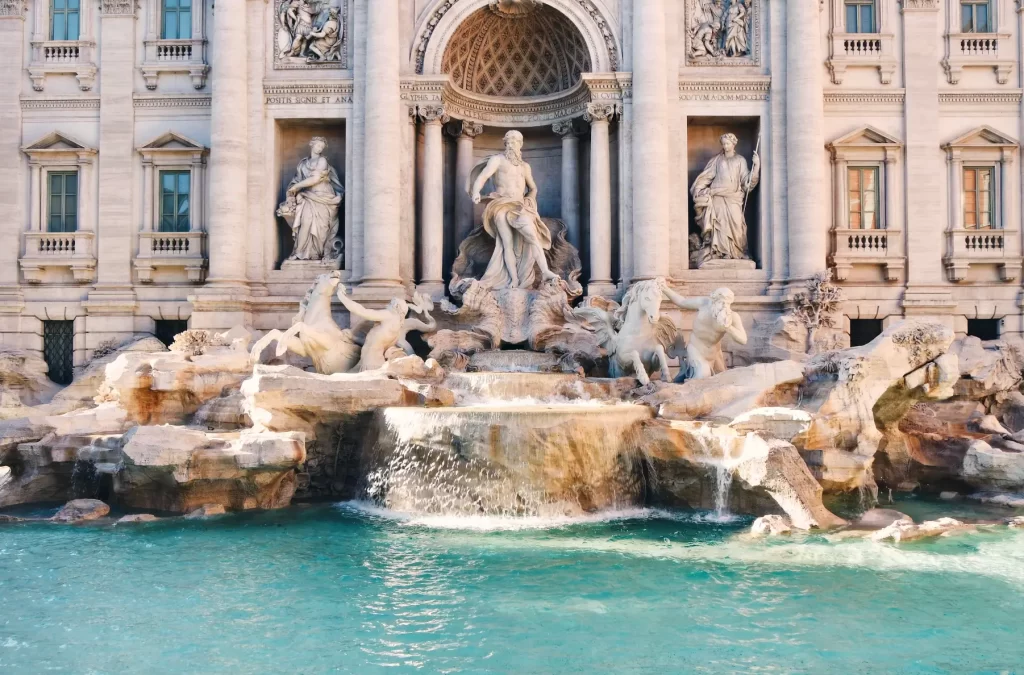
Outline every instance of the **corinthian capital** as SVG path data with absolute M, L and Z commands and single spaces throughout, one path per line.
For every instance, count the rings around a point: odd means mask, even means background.
M 462 137 L 465 138 L 474 139 L 478 136 L 483 133 L 484 128 L 482 124 L 476 122 L 466 121 L 457 121 L 447 126 L 447 132 L 453 137 L 458 138 Z
M 436 104 L 418 105 L 418 113 L 421 120 L 428 124 L 434 123 L 443 124 L 447 122 L 449 118 L 445 111 L 443 105 Z
M 576 135 L 576 131 L 574 126 L 573 119 L 556 122 L 551 126 L 555 134 L 564 138 L 565 137 Z
M 589 123 L 596 121 L 608 122 L 617 114 L 617 108 L 614 104 L 604 103 L 589 103 L 584 118 Z

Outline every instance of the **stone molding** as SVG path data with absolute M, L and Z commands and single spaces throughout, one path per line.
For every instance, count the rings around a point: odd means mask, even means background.
M 439 74 L 445 48 L 461 23 L 477 10 L 487 8 L 491 0 L 435 0 L 435 9 L 425 12 L 417 27 L 413 42 L 415 46 L 415 73 L 420 74 Z M 592 0 L 548 0 L 545 4 L 564 13 L 578 28 L 592 51 L 591 58 L 593 69 L 616 71 L 621 61 L 620 50 L 611 21 L 606 18 L 597 4 Z
M 615 104 L 601 103 L 591 103 L 587 105 L 584 119 L 589 123 L 596 121 L 601 121 L 608 122 L 620 112 L 619 105 Z
M 6 17 L 17 18 L 24 18 L 26 7 L 25 0 L 0 0 L 0 18 Z
M 52 98 L 46 99 L 22 98 L 20 103 L 22 111 L 33 110 L 55 109 L 74 110 L 98 110 L 100 106 L 100 99 L 97 97 L 69 97 L 67 98 Z
M 457 139 L 462 137 L 474 139 L 484 132 L 484 126 L 480 123 L 469 121 L 458 121 L 447 126 L 446 130 L 449 135 Z
M 685 40 L 684 53 L 685 64 L 692 67 L 728 67 L 761 66 L 762 20 L 762 0 L 752 0 L 750 9 L 749 28 L 748 36 L 750 51 L 747 56 L 729 57 L 722 54 L 718 56 L 705 56 L 697 57 L 691 56 L 691 37 L 689 29 L 682 31 Z M 690 26 L 690 14 L 692 7 L 691 3 L 685 2 L 685 26 Z
M 350 16 L 349 7 L 350 3 L 346 0 L 340 0 L 340 23 L 342 28 L 341 37 L 340 60 L 334 61 L 316 61 L 310 62 L 299 59 L 282 58 L 277 47 L 277 36 L 281 30 L 280 11 L 281 5 L 289 0 L 278 0 L 274 4 L 274 14 L 270 47 L 273 52 L 273 69 L 278 70 L 344 70 L 349 68 L 349 37 L 353 31 L 349 21 Z
M 135 16 L 138 8 L 137 4 L 137 0 L 101 0 L 102 14 L 116 16 Z
M 343 82 L 327 84 L 311 83 L 279 84 L 268 84 L 264 86 L 264 104 L 269 105 L 340 104 L 353 104 L 354 88 L 352 81 Z
M 1022 101 L 1022 90 L 1017 89 L 1010 91 L 980 91 L 958 92 L 940 92 L 938 99 L 940 105 L 1016 105 Z
M 144 96 L 136 95 L 133 100 L 133 104 L 136 109 L 165 108 L 210 108 L 212 98 L 210 95 L 190 96 L 186 95 L 152 96 Z
M 679 99 L 686 101 L 766 101 L 769 97 L 771 82 L 771 77 L 760 77 L 755 78 L 720 80 L 716 79 L 705 79 L 681 80 L 679 84 Z
M 905 102 L 905 90 L 901 89 L 883 91 L 873 90 L 836 90 L 824 92 L 824 106 L 826 110 L 837 110 L 862 111 L 864 107 L 875 108 L 884 108 L 902 112 Z

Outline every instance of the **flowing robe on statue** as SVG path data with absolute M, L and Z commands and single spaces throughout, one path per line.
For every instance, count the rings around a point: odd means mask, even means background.
M 713 158 L 695 181 L 691 190 L 694 200 L 696 214 L 701 227 L 703 243 L 709 248 L 710 258 L 725 259 L 749 259 L 747 229 L 743 210 L 745 194 L 757 185 L 758 175 L 751 176 L 746 159 L 737 154 L 727 158 L 724 153 Z
M 339 231 L 339 207 L 344 193 L 344 189 L 336 172 L 323 157 L 314 158 L 310 157 L 301 161 L 288 188 L 319 174 L 320 180 L 315 185 L 296 193 L 296 206 L 293 224 L 294 248 L 291 259 L 298 260 L 319 260 L 336 256 L 340 252 L 333 250 Z
M 495 241 L 495 249 L 481 281 L 486 287 L 497 290 L 512 288 L 512 277 L 504 262 L 504 245 L 498 232 L 497 223 L 502 219 L 512 233 L 512 244 L 517 266 L 519 288 L 533 288 L 537 280 L 537 262 L 533 248 L 526 245 L 528 240 L 536 240 L 544 251 L 550 250 L 552 243 L 550 231 L 539 215 L 535 207 L 523 199 L 504 197 L 497 193 L 492 193 L 483 215 L 483 228 Z

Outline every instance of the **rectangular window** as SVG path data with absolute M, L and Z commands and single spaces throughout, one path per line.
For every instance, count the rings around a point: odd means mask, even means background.
M 994 24 L 992 14 L 991 0 L 961 0 L 961 28 L 963 33 L 983 33 L 994 32 Z
M 163 17 L 162 34 L 162 39 L 190 39 L 192 35 L 192 0 L 162 0 L 162 13 Z
M 963 172 L 963 191 L 964 225 L 965 229 L 990 229 L 996 227 L 994 219 L 995 195 L 994 169 L 990 167 L 964 167 Z
M 51 19 L 50 32 L 50 39 L 56 41 L 78 41 L 80 34 L 80 0 L 50 0 L 50 15 Z
M 854 229 L 878 229 L 880 226 L 878 221 L 879 205 L 880 204 L 878 186 L 879 169 L 875 167 L 848 167 L 848 196 L 849 228 Z
M 190 232 L 190 193 L 191 171 L 184 171 L 160 171 L 160 199 L 159 232 Z
M 860 347 L 868 344 L 880 335 L 883 331 L 883 321 L 879 319 L 850 319 L 850 347 Z
M 165 346 L 170 347 L 177 335 L 188 330 L 187 320 L 155 320 L 155 337 L 161 341 Z
M 878 31 L 875 20 L 875 0 L 844 0 L 845 4 L 846 18 L 846 33 L 875 33 Z
M 977 337 L 984 341 L 999 340 L 1001 331 L 1001 319 L 968 319 L 968 325 L 967 332 L 968 336 Z
M 76 171 L 68 171 L 64 172 L 48 172 L 48 180 L 47 193 L 48 201 L 47 224 L 47 231 L 56 233 L 77 232 L 78 180 L 78 175 Z
M 74 377 L 73 361 L 74 357 L 74 322 L 65 320 L 44 320 L 43 325 L 43 346 L 44 358 L 48 367 L 48 377 L 57 384 L 66 385 L 71 383 Z

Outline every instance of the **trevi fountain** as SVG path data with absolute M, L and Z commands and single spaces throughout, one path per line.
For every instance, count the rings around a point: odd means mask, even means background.
M 146 20 L 156 52 L 140 69 L 151 92 L 178 74 L 197 92 L 206 87 L 205 34 L 214 41 L 213 69 L 212 152 L 179 133 L 140 147 L 147 254 L 118 278 L 116 212 L 73 244 L 73 265 L 96 243 L 99 257 L 64 274 L 50 256 L 19 263 L 27 280 L 19 308 L 98 273 L 66 349 L 73 368 L 60 375 L 53 317 L 40 321 L 42 344 L 18 328 L 0 346 L 0 672 L 142 673 L 403 672 L 455 673 L 1024 672 L 1020 609 L 1024 596 L 1024 340 L 1018 331 L 979 336 L 981 314 L 957 314 L 964 303 L 995 308 L 1020 269 L 1019 254 L 945 259 L 953 288 L 925 269 L 930 238 L 907 221 L 908 240 L 862 255 L 826 254 L 824 125 L 804 108 L 822 108 L 817 15 L 853 8 L 845 21 L 876 21 L 861 7 L 881 8 L 892 32 L 897 3 L 735 0 L 591 2 L 502 0 L 218 2 L 216 19 L 184 18 L 185 0 L 150 7 L 185 21 L 195 39 L 167 39 L 164 22 Z M 838 240 L 876 246 L 850 219 L 883 218 L 897 236 L 897 197 L 913 220 L 930 214 L 926 196 L 897 195 L 897 163 L 915 180 L 930 160 L 870 125 L 857 142 L 831 144 L 835 174 L 857 209 L 836 196 Z M 791 75 L 784 121 L 757 118 L 752 100 L 708 98 L 740 109 L 730 118 L 697 102 L 689 157 L 665 111 L 666 45 L 677 39 L 672 68 L 747 69 L 746 79 L 701 90 L 766 92 L 749 78 L 774 57 Z M 356 71 L 359 114 L 341 131 L 308 100 L 264 128 L 247 119 L 246 59 L 271 69 L 263 87 L 286 91 L 296 72 L 324 92 Z M 70 182 L 90 190 L 96 151 L 61 134 L 21 150 L 41 173 L 28 186 L 50 223 L 66 217 Z M 986 126 L 971 140 L 942 146 L 975 183 L 956 187 L 972 199 L 1004 198 L 985 181 L 1012 169 L 1017 146 Z M 830 57 L 832 78 L 892 77 L 888 40 L 881 61 Z M 505 39 L 523 41 L 531 70 L 488 73 L 476 58 L 496 58 Z M 99 155 L 99 214 L 117 177 L 117 131 L 107 129 Z M 412 16 L 423 40 L 411 43 L 418 76 L 405 81 L 391 62 Z M 865 336 L 863 307 L 885 305 L 890 282 L 899 281 L 904 304 Z M 4 11 L 39 30 L 70 13 L 73 0 L 52 1 L 35 20 L 5 2 Z M 114 23 L 143 10 L 104 0 L 97 27 L 116 44 Z M 934 2 L 903 0 L 900 18 L 916 29 Z M 63 70 L 29 65 L 33 83 L 57 90 Z M 171 227 L 202 204 L 210 230 Z M 910 71 L 901 85 L 907 107 L 920 104 Z M 780 58 L 766 36 L 775 29 L 790 44 Z M 272 188 L 254 180 L 272 156 Z M 182 302 L 170 300 L 184 283 L 198 284 Z M 40 305 L 67 312 L 68 294 Z M 636 70 L 624 81 L 623 43 Z M 152 321 L 123 307 L 158 308 Z

